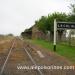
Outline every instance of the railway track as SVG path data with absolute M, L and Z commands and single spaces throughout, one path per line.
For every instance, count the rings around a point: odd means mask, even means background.
M 21 42 L 23 41 L 17 38 L 13 41 L 13 42 L 10 49 L 9 50 L 8 54 L 1 68 L 0 75 L 44 75 L 40 69 L 33 70 L 29 70 L 25 69 L 27 70 L 23 70 L 19 69 L 21 70 L 17 69 L 17 66 L 20 66 L 18 64 L 22 65 L 21 64 L 24 66 L 27 65 L 28 66 L 32 66 L 33 65 L 37 66 L 36 62 L 35 61 L 31 55 L 28 51 L 27 49 L 29 49 L 24 45 L 23 44 L 25 43 Z M 26 72 L 26 73 L 25 74 L 25 72 Z
M 2 75 L 3 72 L 8 60 L 12 50 L 14 46 L 14 42 L 15 43 L 14 41 L 10 49 L 6 59 L 3 65 L 1 70 L 0 75 Z
M 5 55 L 7 55 L 5 60 L 4 58 L 2 62 L 3 62 L 3 63 L 0 68 L 0 75 L 75 75 L 75 72 L 72 70 L 66 71 L 68 70 L 62 71 L 64 70 L 50 70 L 46 69 L 48 70 L 44 69 L 40 69 L 36 68 L 37 69 L 32 69 L 29 67 L 33 66 L 36 66 L 47 65 L 47 66 L 52 64 L 47 64 L 51 61 L 53 64 L 58 62 L 59 64 L 59 59 L 58 61 L 56 57 L 55 61 L 54 59 L 50 59 L 50 61 L 48 61 L 46 56 L 44 57 L 45 56 L 40 57 L 36 51 L 35 49 L 34 51 L 34 47 L 33 49 L 29 44 L 25 42 L 20 38 L 15 38 L 13 42 L 12 41 L 10 49 L 8 49 L 8 53 L 7 51 Z

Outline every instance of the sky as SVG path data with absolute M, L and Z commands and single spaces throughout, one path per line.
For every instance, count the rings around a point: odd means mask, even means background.
M 22 32 L 26 29 L 32 26 L 33 24 L 34 26 L 35 20 L 38 20 L 41 16 L 45 16 L 51 13 L 56 12 L 64 12 L 69 13 L 70 10 L 68 6 L 72 3 L 72 0 L 0 0 L 0 34 L 7 34 L 11 33 L 15 35 L 20 35 L 21 31 Z

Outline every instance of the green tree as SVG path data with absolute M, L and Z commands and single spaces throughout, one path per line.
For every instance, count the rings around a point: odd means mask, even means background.
M 75 4 L 71 4 L 69 8 L 71 9 L 71 11 L 68 17 L 68 21 L 75 22 Z
M 36 26 L 37 24 L 38 29 L 44 32 L 45 33 L 46 33 L 47 27 L 47 17 L 46 16 L 42 16 L 39 20 L 40 21 L 36 21 L 35 24 Z
M 54 34 L 54 19 L 56 19 L 58 23 L 59 21 L 67 21 L 67 15 L 65 13 L 59 13 L 57 12 L 57 13 L 56 12 L 50 15 L 48 15 L 48 20 L 47 20 L 48 22 L 47 23 L 48 23 L 48 30 L 50 30 L 51 33 L 51 38 L 53 38 L 53 34 Z M 58 36 L 59 36 L 59 40 L 61 40 L 61 37 L 63 33 L 63 30 L 58 30 Z M 52 39 L 51 40 L 52 40 Z
M 50 35 L 51 39 L 52 41 L 53 39 L 54 30 L 53 32 L 54 29 L 54 19 L 57 19 L 57 21 L 66 21 L 67 19 L 67 15 L 64 13 L 60 13 L 56 12 L 58 13 L 54 12 L 56 13 L 51 14 L 46 17 L 47 16 L 42 16 L 39 20 L 35 22 L 39 30 L 43 31 L 45 33 L 48 31 L 50 31 L 51 37 Z M 59 31 L 61 30 L 58 31 L 60 38 L 61 40 L 61 36 L 63 32 L 63 30 Z

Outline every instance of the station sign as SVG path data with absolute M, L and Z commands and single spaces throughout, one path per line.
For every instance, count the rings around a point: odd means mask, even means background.
M 55 18 L 54 20 L 54 43 L 53 41 L 54 49 L 52 50 L 56 51 L 56 40 L 57 42 L 56 38 L 57 34 L 56 36 L 57 29 L 75 29 L 75 22 L 57 22 Z
M 57 28 L 59 29 L 63 29 L 61 28 L 66 29 L 75 29 L 75 22 L 57 22 Z

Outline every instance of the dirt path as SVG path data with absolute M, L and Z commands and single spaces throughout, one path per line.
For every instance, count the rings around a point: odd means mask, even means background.
M 64 57 L 57 54 L 53 52 L 51 52 L 37 45 L 36 45 L 29 43 L 31 45 L 29 45 L 31 48 L 33 52 L 32 53 L 34 52 L 34 54 L 31 55 L 34 55 L 35 54 L 36 56 L 35 59 L 40 65 L 52 66 L 56 66 L 54 67 L 59 66 L 57 67 L 61 66 L 63 68 L 61 69 L 55 69 L 43 70 L 50 73 L 49 75 L 75 75 L 75 65 L 73 64 L 65 58 Z M 38 51 L 41 52 L 39 55 Z M 37 57 L 39 57 L 39 59 L 36 58 Z M 42 57 L 40 55 L 41 53 Z M 45 75 L 46 75 L 46 74 L 45 73 Z

